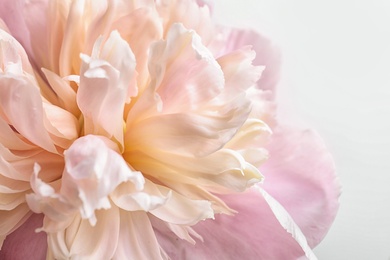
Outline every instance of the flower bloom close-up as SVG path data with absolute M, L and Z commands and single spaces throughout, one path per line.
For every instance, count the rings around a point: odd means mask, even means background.
M 339 189 L 332 158 L 321 139 L 314 131 L 285 125 L 276 117 L 275 88 L 279 80 L 280 53 L 270 40 L 254 31 L 230 28 L 215 24 L 210 2 L 190 0 L 0 0 L 0 259 L 316 259 L 312 250 L 325 236 L 337 213 Z

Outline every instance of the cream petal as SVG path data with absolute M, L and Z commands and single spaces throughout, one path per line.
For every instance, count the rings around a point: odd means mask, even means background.
M 161 251 L 147 214 L 141 211 L 127 212 L 120 209 L 120 228 L 117 248 L 113 259 L 138 259 L 142 260 L 155 259 L 157 260 L 162 259 L 166 260 L 168 259 L 165 254 Z
M 91 226 L 88 221 L 82 220 L 78 227 L 77 233 L 72 242 L 72 246 L 70 248 L 70 256 L 76 257 L 82 259 L 112 259 L 120 237 L 120 217 L 119 208 L 113 207 L 108 210 L 101 210 L 96 212 L 97 222 L 95 226 Z
M 26 140 L 22 140 L 25 139 L 13 129 L 11 127 L 4 119 L 0 117 L 0 136 L 1 144 L 10 149 L 17 150 L 28 150 L 34 148 L 34 145 L 27 143 Z
M 48 259 L 112 259 L 114 253 L 118 242 L 120 222 L 119 217 L 119 212 L 118 208 L 114 207 L 109 210 L 102 210 L 96 211 L 97 222 L 95 226 L 91 226 L 88 220 L 84 220 L 79 216 L 75 216 L 71 221 L 67 227 L 56 232 L 48 232 L 48 243 L 49 247 L 48 254 Z
M 189 199 L 182 195 L 174 191 L 171 191 L 172 194 L 165 204 L 150 211 L 150 215 L 151 214 L 160 219 L 166 222 L 179 225 L 193 225 L 197 223 L 202 220 L 209 218 L 213 218 L 214 214 L 211 205 L 210 201 L 198 200 L 193 200 Z M 163 186 L 158 186 L 158 188 L 164 193 L 170 192 L 170 189 Z
M 188 198 L 195 200 L 205 200 L 210 202 L 213 210 L 215 214 L 224 213 L 222 214 L 231 215 L 236 212 L 232 209 L 228 207 L 224 201 L 217 196 L 209 192 L 206 188 L 199 185 L 194 185 L 194 182 L 189 183 L 185 183 L 173 180 L 166 180 L 160 180 L 163 184 Z
M 170 153 L 159 150 L 155 152 L 149 150 L 148 155 L 153 157 L 148 160 L 154 160 L 157 165 L 165 165 L 166 170 L 162 167 L 155 167 L 151 164 L 143 162 L 143 164 L 136 167 L 142 167 L 142 171 L 157 178 L 165 181 L 167 186 L 171 181 L 175 182 L 180 180 L 189 184 L 194 183 L 198 185 L 206 185 L 211 190 L 215 192 L 221 192 L 221 190 L 225 190 L 243 191 L 255 183 L 262 181 L 263 177 L 257 169 L 245 161 L 241 154 L 233 150 L 226 149 L 222 149 L 214 153 L 204 157 L 194 157 Z
M 212 115 L 205 115 L 193 113 L 189 114 L 182 113 L 162 115 L 148 118 L 131 127 L 133 129 L 126 134 L 126 151 L 132 150 L 159 149 L 174 153 L 179 153 L 190 156 L 205 156 L 214 152 L 222 148 L 233 136 L 245 120 L 248 110 L 248 104 L 244 101 L 244 107 L 240 107 L 241 103 L 233 104 L 236 106 L 227 111 L 219 111 Z
M 80 111 L 78 107 L 77 106 L 76 97 L 76 93 L 65 79 L 59 77 L 58 75 L 51 71 L 43 68 L 42 70 L 49 84 L 58 97 L 59 98 L 61 107 L 73 114 L 74 116 L 79 117 L 80 113 Z
M 258 119 L 253 118 L 249 118 L 244 124 L 238 131 L 234 137 L 227 143 L 225 147 L 236 151 L 240 153 L 246 161 L 255 166 L 258 167 L 264 162 L 268 159 L 268 151 L 262 147 L 264 147 L 269 143 L 271 136 L 272 132 L 268 125 L 262 121 Z
M 11 180 L 18 181 L 25 181 L 27 184 L 32 172 L 32 168 L 30 168 L 30 172 L 21 170 L 20 169 L 15 169 L 15 162 L 18 161 L 23 161 L 24 158 L 23 158 L 16 156 L 7 149 L 2 145 L 0 143 L 0 175 L 1 175 Z
M 59 75 L 63 77 L 80 72 L 80 67 L 79 56 L 81 51 L 83 51 L 83 41 L 80 41 L 80 39 L 85 39 L 86 30 L 87 26 L 83 26 L 81 24 L 88 25 L 92 19 L 91 15 L 95 12 L 87 12 L 92 10 L 90 3 L 100 4 L 104 2 L 101 1 L 75 0 L 67 2 L 69 10 L 65 15 L 64 20 L 64 25 L 63 34 L 59 56 Z M 65 9 L 60 1 L 54 1 L 61 3 L 57 5 L 57 9 Z
M 153 5 L 148 7 L 143 7 L 136 9 L 127 15 L 121 17 L 113 23 L 112 27 L 114 30 L 118 30 L 121 35 L 129 44 L 136 58 L 137 83 L 142 93 L 150 79 L 147 65 L 150 45 L 155 41 L 162 39 L 163 30 L 160 19 Z
M 26 183 L 21 183 L 25 185 L 23 185 L 21 191 L 15 190 L 15 187 L 1 187 L 1 198 L 0 209 L 1 211 L 5 210 L 9 211 L 13 210 L 23 203 L 25 202 L 25 191 L 27 190 L 25 186 Z M 2 181 L 4 179 L 0 178 L 1 182 Z
M 89 57 L 85 55 L 81 56 L 83 63 L 81 70 L 80 81 L 80 85 L 77 94 L 77 103 L 84 116 L 85 128 L 85 134 L 103 134 L 109 138 L 113 137 L 122 144 L 123 140 L 123 129 L 124 119 L 123 111 L 125 103 L 128 102 L 131 96 L 136 95 L 137 91 L 136 86 L 131 84 L 134 76 L 135 62 L 134 56 L 128 44 L 122 39 L 117 31 L 113 31 L 100 52 L 99 47 L 99 39 L 96 43 L 95 47 L 96 56 Z
M 178 23 L 183 23 L 186 28 L 194 30 L 201 36 L 202 40 L 206 45 L 210 42 L 214 35 L 214 25 L 210 14 L 210 10 L 209 5 L 205 5 L 199 6 L 196 1 L 188 0 L 160 0 L 156 2 L 157 9 L 162 19 L 163 24 L 165 33 L 169 30 L 173 24 Z M 166 36 L 164 34 L 164 39 Z
M 50 134 L 52 139 L 54 143 L 64 149 L 66 149 L 71 145 L 74 140 L 76 140 L 79 135 L 80 130 L 79 123 L 75 116 L 67 111 L 61 108 L 48 103 L 43 103 L 43 105 L 45 116 L 45 124 L 46 128 Z

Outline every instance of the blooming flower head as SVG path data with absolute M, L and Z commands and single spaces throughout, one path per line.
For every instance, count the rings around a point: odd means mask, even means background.
M 0 4 L 0 189 L 0 257 L 22 259 L 30 255 L 29 246 L 35 246 L 35 258 L 67 259 L 236 259 L 243 255 L 250 259 L 290 259 L 302 257 L 315 258 L 310 248 L 319 243 L 333 220 L 337 207 L 338 187 L 335 183 L 332 161 L 318 137 L 310 131 L 300 131 L 282 126 L 276 122 L 272 91 L 278 77 L 278 53 L 269 41 L 254 32 L 220 27 L 214 24 L 210 15 L 210 5 L 202 1 L 182 0 L 149 0 L 135 1 L 113 0 L 64 0 L 10 1 L 2 0 Z

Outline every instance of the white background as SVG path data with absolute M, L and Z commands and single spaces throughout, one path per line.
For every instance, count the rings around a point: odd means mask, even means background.
M 250 27 L 266 33 L 281 47 L 283 54 L 283 78 L 280 85 L 279 102 L 280 110 L 299 115 L 302 122 L 307 122 L 321 134 L 334 155 L 339 176 L 343 187 L 340 210 L 332 228 L 325 239 L 314 251 L 320 260 L 390 260 L 390 60 L 390 0 L 327 0 L 323 1 L 305 0 L 216 0 L 214 15 L 220 23 L 244 27 Z

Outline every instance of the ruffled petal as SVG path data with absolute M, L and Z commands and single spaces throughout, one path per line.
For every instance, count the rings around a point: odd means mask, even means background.
M 131 170 L 121 156 L 114 151 L 108 148 L 103 138 L 90 135 L 77 139 L 65 153 L 65 168 L 62 178 L 61 187 L 53 187 L 43 182 L 38 178 L 39 168 L 37 164 L 31 182 L 34 193 L 27 196 L 27 201 L 31 209 L 37 213 L 43 213 L 48 217 L 47 226 L 43 229 L 53 229 L 58 223 L 58 228 L 63 227 L 73 215 L 79 213 L 83 219 L 88 219 L 91 225 L 96 225 L 96 218 L 95 214 L 96 210 L 110 208 L 111 204 L 108 196 L 112 192 L 123 182 L 129 181 L 133 183 L 135 190 L 142 190 L 144 183 L 143 176 L 138 172 Z
M 270 158 L 261 169 L 265 176 L 266 181 L 264 183 L 263 188 L 275 198 L 288 211 L 307 238 L 308 242 L 311 247 L 315 246 L 323 239 L 334 219 L 339 206 L 338 199 L 340 192 L 340 187 L 336 178 L 334 163 L 332 157 L 321 138 L 311 130 L 298 130 L 291 127 L 285 127 L 281 126 L 275 130 L 272 141 L 269 145 Z
M 187 28 L 195 31 L 201 36 L 203 43 L 207 45 L 211 40 L 214 36 L 214 25 L 210 13 L 209 5 L 199 5 L 196 1 L 188 0 L 161 0 L 156 2 L 157 9 L 162 20 L 164 31 L 165 32 L 164 37 L 165 39 L 167 33 L 173 24 L 177 23 L 181 23 Z
M 236 94 L 241 90 L 246 90 L 250 87 L 255 85 L 260 78 L 265 67 L 259 66 L 254 66 L 252 63 L 256 56 L 256 52 L 252 50 L 247 46 L 231 52 L 218 58 L 217 60 L 221 67 L 224 74 L 226 85 L 225 83 L 225 88 L 229 88 L 232 92 Z
M 215 40 L 210 48 L 214 49 L 217 57 L 222 56 L 233 51 L 240 49 L 246 46 L 252 46 L 252 48 L 256 53 L 256 57 L 253 61 L 253 64 L 257 66 L 264 66 L 265 68 L 260 79 L 257 83 L 258 88 L 265 90 L 270 90 L 274 91 L 279 81 L 281 68 L 281 53 L 275 44 L 266 37 L 252 30 L 233 29 L 227 28 L 221 28 L 219 32 L 221 37 L 216 37 Z
M 195 32 L 187 29 L 181 24 L 173 24 L 168 33 L 166 41 L 160 41 L 152 45 L 149 62 L 149 69 L 152 81 L 150 86 L 156 90 L 162 99 L 163 105 L 163 111 L 167 113 L 174 111 L 183 111 L 193 110 L 220 94 L 224 87 L 224 76 L 220 66 L 213 57 L 210 51 L 202 44 L 201 39 Z
M 156 229 L 156 233 L 159 241 L 162 247 L 172 259 L 208 259 L 212 260 L 223 259 L 241 259 L 243 256 L 246 259 L 273 259 L 277 260 L 296 259 L 305 254 L 301 247 L 291 235 L 283 228 L 271 209 L 267 202 L 258 190 L 251 189 L 244 193 L 240 194 L 223 195 L 221 197 L 230 207 L 238 212 L 233 216 L 229 216 L 221 214 L 215 216 L 215 220 L 206 220 L 198 223 L 193 229 L 203 238 L 204 242 L 200 241 L 193 245 L 184 241 L 177 240 L 171 233 L 162 233 Z
M 159 207 L 167 202 L 167 201 L 171 196 L 171 192 L 166 190 L 162 193 L 157 186 L 157 185 L 145 178 L 145 184 L 144 189 L 140 190 L 136 189 L 133 183 L 129 182 L 123 183 L 116 188 L 111 194 L 110 197 L 115 204 L 120 208 L 127 211 L 138 211 L 140 210 L 145 211 L 149 211 Z

